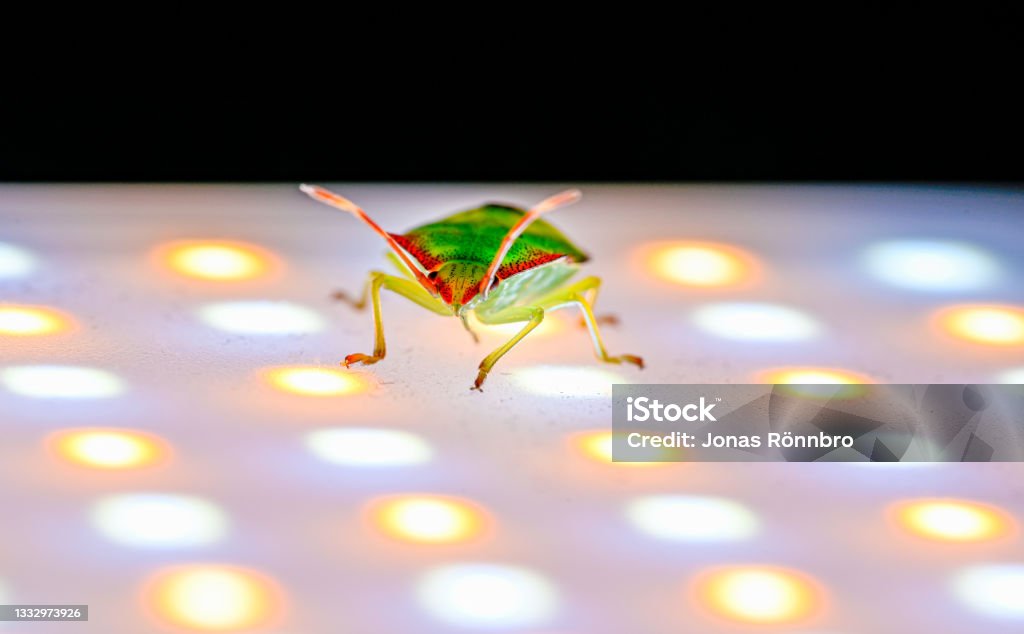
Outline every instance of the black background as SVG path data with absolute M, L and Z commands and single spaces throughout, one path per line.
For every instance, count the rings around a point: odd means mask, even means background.
M 29 81 L 5 80 L 0 108 L 4 129 L 0 152 L 0 181 L 338 181 L 342 180 L 623 181 L 862 181 L 867 180 L 1020 182 L 1024 141 L 1021 10 L 1010 3 L 965 13 L 944 13 L 925 5 L 898 14 L 882 5 L 846 7 L 829 14 L 750 15 L 744 7 L 732 7 L 719 17 L 679 21 L 679 17 L 605 15 L 597 26 L 576 20 L 570 28 L 554 17 L 513 34 L 494 31 L 496 20 L 479 29 L 427 34 L 412 40 L 375 24 L 356 21 L 321 33 L 282 20 L 275 28 L 296 37 L 278 40 L 257 29 L 236 27 L 199 34 L 176 33 L 153 44 L 151 32 L 107 48 L 90 33 L 58 56 L 58 63 L 43 70 L 8 64 Z M 198 49 L 193 38 L 222 45 L 217 54 Z M 12 61 L 32 57 L 23 50 Z M 349 33 L 369 35 L 357 42 Z

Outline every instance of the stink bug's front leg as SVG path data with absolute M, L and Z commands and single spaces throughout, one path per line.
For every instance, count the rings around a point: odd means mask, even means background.
M 356 353 L 346 356 L 342 364 L 346 367 L 359 363 L 369 365 L 383 359 L 386 354 L 386 347 L 383 328 L 380 301 L 380 290 L 385 288 L 418 304 L 438 314 L 449 316 L 450 312 L 448 308 L 436 298 L 431 295 L 415 282 L 379 272 L 371 272 L 367 290 L 373 307 L 375 334 L 375 340 L 373 353 L 369 355 L 361 353 Z M 365 305 L 365 292 L 363 302 Z
M 545 311 L 551 311 L 578 305 L 583 314 L 583 318 L 590 331 L 594 348 L 594 352 L 598 359 L 607 363 L 629 363 L 643 369 L 644 363 L 641 357 L 632 354 L 610 355 L 605 348 L 598 325 L 599 320 L 594 315 L 592 305 L 601 282 L 600 278 L 590 277 L 565 287 L 557 289 L 537 300 L 533 306 L 515 307 L 494 313 L 490 313 L 485 310 L 477 312 L 477 316 L 484 324 L 497 324 L 517 322 L 527 322 L 525 326 L 509 341 L 486 357 L 480 365 L 478 376 L 472 389 L 482 391 L 481 386 L 496 362 L 530 332 L 540 324 L 544 317 Z
M 520 322 L 527 322 L 525 326 L 507 342 L 492 352 L 480 363 L 478 375 L 471 389 L 482 391 L 482 385 L 491 370 L 498 360 L 542 322 L 544 315 L 544 310 L 539 307 L 514 307 L 492 315 L 477 314 L 481 321 L 486 324 L 498 324 Z
M 361 295 L 357 298 L 343 290 L 339 290 L 335 291 L 331 294 L 331 298 L 337 301 L 345 302 L 357 310 L 364 310 L 367 304 L 373 279 L 369 279 L 364 286 Z M 388 253 L 387 256 L 389 260 L 396 269 L 403 277 L 412 281 L 416 279 L 413 275 L 403 264 L 399 258 L 392 253 Z

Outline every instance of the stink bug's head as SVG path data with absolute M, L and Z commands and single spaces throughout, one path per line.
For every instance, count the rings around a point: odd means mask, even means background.
M 463 307 L 470 303 L 477 295 L 482 281 L 487 274 L 487 266 L 470 262 L 455 261 L 446 263 L 429 275 L 438 294 L 445 303 L 451 306 L 454 314 L 459 314 Z

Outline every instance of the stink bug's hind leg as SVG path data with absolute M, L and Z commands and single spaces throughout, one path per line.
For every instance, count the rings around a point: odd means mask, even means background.
M 492 315 L 478 314 L 479 319 L 486 324 L 498 324 L 520 322 L 526 322 L 523 328 L 507 342 L 492 352 L 480 363 L 477 377 L 471 389 L 482 392 L 482 386 L 487 376 L 499 359 L 503 356 L 540 324 L 544 317 L 544 309 L 536 306 L 510 308 Z
M 580 282 L 587 286 L 591 284 L 595 284 L 582 293 L 592 308 L 595 306 L 599 292 L 600 282 L 600 278 L 586 278 Z M 614 314 L 603 314 L 599 315 L 594 315 L 597 325 L 618 326 L 621 322 L 618 316 Z M 590 328 L 586 317 L 581 315 L 578 323 L 581 328 Z M 590 282 L 590 280 L 596 280 L 596 282 Z
M 541 299 L 538 303 L 549 310 L 577 304 L 581 310 L 583 322 L 589 329 L 596 357 L 603 362 L 616 364 L 629 363 L 643 369 L 644 363 L 642 358 L 633 354 L 609 355 L 604 345 L 599 327 L 600 319 L 593 314 L 593 307 L 601 282 L 600 278 L 594 277 L 589 277 L 564 288 L 555 291 Z
M 450 312 L 445 305 L 422 288 L 416 282 L 379 272 L 372 272 L 362 299 L 354 304 L 366 304 L 366 296 L 369 295 L 373 308 L 375 335 L 373 354 L 356 353 L 347 355 L 342 363 L 346 367 L 359 363 L 369 365 L 383 359 L 386 354 L 386 347 L 383 328 L 380 301 L 380 290 L 384 288 L 408 299 L 421 306 L 438 314 L 449 316 Z
M 622 322 L 616 314 L 602 314 L 600 315 L 595 315 L 596 322 L 600 325 L 611 326 L 617 326 Z M 579 319 L 578 324 L 580 328 L 589 328 L 589 327 L 586 317 L 581 316 Z M 593 305 L 592 300 L 590 305 Z
M 349 304 L 353 308 L 357 310 L 362 310 L 366 307 L 372 281 L 368 282 L 365 286 L 360 296 L 357 298 L 343 290 L 337 290 L 331 293 L 331 299 Z

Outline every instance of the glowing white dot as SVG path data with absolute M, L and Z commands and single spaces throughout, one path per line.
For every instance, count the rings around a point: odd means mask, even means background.
M 123 384 L 118 377 L 104 370 L 85 367 L 40 365 L 41 366 L 17 366 L 0 370 L 0 381 L 11 391 L 24 396 L 40 398 L 102 398 L 115 396 L 123 392 Z
M 553 585 L 542 576 L 530 570 L 510 566 L 487 564 L 458 564 L 441 567 L 430 572 L 421 580 L 417 593 L 420 605 L 438 619 L 455 626 L 485 628 L 521 628 L 539 625 L 553 617 L 557 609 L 557 593 Z
M 410 466 L 426 463 L 431 459 L 433 453 L 429 445 L 421 437 L 404 431 L 368 428 L 336 428 L 315 431 L 308 434 L 305 440 L 307 448 L 315 455 L 325 461 L 346 466 L 373 467 Z
M 17 278 L 25 276 L 32 272 L 36 266 L 35 258 L 28 252 L 16 246 L 4 243 L 0 243 L 0 279 L 9 278 Z
M 706 332 L 724 338 L 738 340 L 785 341 L 796 341 L 814 338 L 820 334 L 822 329 L 816 320 L 803 312 L 783 306 L 763 303 L 724 303 L 705 306 L 694 312 L 693 319 L 697 326 Z
M 757 532 L 758 522 L 754 514 L 745 507 L 735 502 L 721 498 L 677 495 L 656 495 L 639 498 L 627 506 L 627 518 L 640 531 L 661 539 L 685 541 L 725 541 L 740 540 L 751 537 Z
M 896 286 L 926 291 L 960 291 L 984 288 L 996 281 L 1000 273 L 1000 267 L 994 258 L 983 250 L 971 244 L 953 241 L 933 240 L 898 240 L 878 243 L 870 246 L 863 254 L 863 263 L 867 271 L 879 280 Z
M 997 378 L 998 382 L 1006 384 L 1024 384 L 1024 367 L 1017 367 L 1005 371 L 999 374 Z
M 980 612 L 994 617 L 1024 619 L 1024 564 L 1008 564 L 1006 565 L 987 565 L 970 568 L 956 576 L 953 584 L 956 595 L 969 606 Z
M 211 304 L 199 309 L 199 316 L 204 323 L 219 330 L 243 334 L 287 335 L 311 333 L 323 330 L 325 324 L 319 314 L 305 307 L 287 302 L 265 301 L 242 301 Z
M 523 368 L 515 371 L 513 381 L 522 388 L 533 393 L 546 396 L 610 397 L 613 383 L 626 383 L 619 375 L 601 369 L 583 366 L 544 366 Z
M 105 497 L 93 506 L 92 521 L 95 527 L 110 540 L 130 546 L 154 548 L 193 547 L 214 543 L 222 539 L 227 531 L 227 517 L 217 506 L 203 499 L 189 496 L 165 494 L 129 494 Z

